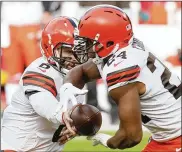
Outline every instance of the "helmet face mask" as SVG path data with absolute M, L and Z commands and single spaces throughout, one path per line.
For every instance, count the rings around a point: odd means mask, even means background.
M 73 50 L 75 57 L 78 61 L 78 62 L 82 64 L 83 63 L 87 62 L 89 58 L 95 58 L 96 56 L 96 52 L 98 52 L 102 49 L 102 45 L 95 39 L 91 39 L 86 37 L 76 36 L 75 38 Z

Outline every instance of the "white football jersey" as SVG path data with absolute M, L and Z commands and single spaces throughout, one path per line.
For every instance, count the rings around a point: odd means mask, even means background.
M 54 123 L 43 117 L 38 114 L 30 103 L 29 98 L 26 94 L 30 91 L 34 90 L 35 91 L 43 92 L 47 94 L 51 94 L 57 99 L 58 103 L 60 99 L 59 90 L 63 82 L 64 76 L 47 63 L 43 57 L 36 60 L 29 65 L 23 74 L 20 81 L 19 85 L 19 89 L 13 94 L 11 103 L 4 111 L 2 123 L 1 138 L 4 142 L 0 145 L 2 149 L 11 149 L 17 151 L 62 151 L 64 146 L 60 146 L 59 143 L 53 143 L 52 140 L 53 135 L 60 123 Z M 49 104 L 41 100 L 36 100 L 42 104 Z M 84 100 L 84 96 L 80 96 L 78 100 Z M 50 103 L 47 108 L 46 110 L 49 109 Z M 45 109 L 39 109 L 43 111 Z M 64 69 L 66 72 L 68 71 Z
M 107 85 L 109 91 L 115 88 L 119 87 L 135 82 L 142 82 L 146 87 L 146 92 L 140 96 L 141 106 L 142 119 L 143 125 L 151 131 L 153 139 L 157 141 L 163 141 L 171 139 L 177 137 L 181 135 L 181 80 L 177 76 L 172 73 L 151 53 L 145 49 L 143 43 L 135 38 L 132 43 L 132 44 L 126 47 L 119 50 L 109 58 L 109 60 L 105 63 L 96 64 L 99 70 L 103 79 Z

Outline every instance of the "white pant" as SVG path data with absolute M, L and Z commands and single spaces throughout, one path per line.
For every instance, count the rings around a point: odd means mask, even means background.
M 31 151 L 38 152 L 53 151 L 60 152 L 63 150 L 64 146 L 65 145 L 60 146 L 59 143 L 54 143 L 52 142 L 52 138 L 39 136 L 37 133 L 32 133 L 32 134 L 25 137 L 26 136 L 16 136 L 16 133 L 15 133 L 11 130 L 3 127 L 1 130 L 1 150 L 12 150 L 20 152 Z
M 1 140 L 1 150 L 12 150 L 16 151 L 16 149 L 12 147 L 5 142 L 4 141 L 2 137 Z

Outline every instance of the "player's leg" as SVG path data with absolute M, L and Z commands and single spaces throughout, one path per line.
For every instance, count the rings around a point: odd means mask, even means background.
M 179 137 L 174 139 L 166 142 L 157 142 L 153 140 L 150 140 L 148 144 L 142 151 L 143 152 L 155 152 L 153 151 L 158 152 L 181 152 L 181 136 Z
M 148 141 L 148 143 L 142 151 L 143 152 L 150 152 L 155 145 L 155 143 L 152 139 L 152 137 L 150 137 Z
M 1 140 L 1 152 L 15 152 L 17 151 L 13 148 L 11 147 L 13 146 L 11 146 L 5 142 L 4 141 L 2 137 Z
M 2 48 L 2 58 L 3 66 L 4 70 L 8 73 L 8 77 L 9 75 L 8 81 L 5 86 L 6 98 L 6 103 L 9 104 L 11 100 L 12 92 L 13 94 L 16 89 L 18 84 L 16 80 L 17 79 L 17 75 L 21 75 L 24 69 L 23 61 L 23 57 L 21 52 L 21 48 L 19 45 L 19 41 L 17 40 L 21 39 L 18 37 L 18 28 L 16 27 L 10 26 L 10 45 L 6 48 Z
M 40 25 L 31 25 L 23 27 L 24 33 L 23 32 L 21 36 L 23 39 L 22 38 L 21 42 L 23 48 L 23 52 L 25 61 L 25 65 L 26 67 L 32 62 L 36 59 L 40 57 L 41 55 L 39 44 L 39 34 L 38 34 L 40 31 Z
M 182 149 L 181 141 L 182 143 L 182 136 L 180 136 L 176 138 L 165 143 L 168 145 L 169 145 L 170 148 L 169 151 L 174 152 L 181 152 L 182 151 L 181 147 Z

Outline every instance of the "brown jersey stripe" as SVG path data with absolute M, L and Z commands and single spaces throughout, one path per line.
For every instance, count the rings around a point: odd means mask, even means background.
M 140 71 L 140 67 L 137 65 L 135 66 L 134 66 L 127 68 L 117 71 L 113 72 L 108 74 L 106 80 L 108 81 L 112 79 L 120 76 L 120 77 L 124 75 L 130 74 L 135 72 L 139 72 Z
M 131 74 L 119 75 L 118 77 L 108 80 L 107 83 L 110 83 L 115 81 L 119 79 L 123 79 L 131 77 L 137 73 L 140 73 L 140 71 L 136 71 L 138 72 L 129 73 Z
M 112 80 L 124 77 L 127 77 L 134 74 L 138 72 L 140 72 L 140 68 L 137 68 L 129 71 L 125 71 L 112 76 L 111 78 L 111 76 L 105 80 L 107 80 L 107 82 L 110 81 L 114 81 Z
M 50 77 L 40 73 L 29 71 L 28 72 L 27 71 L 23 77 L 23 81 L 25 79 L 34 78 L 32 77 L 36 78 L 34 77 L 41 79 L 45 81 L 56 88 L 54 80 Z
M 27 76 L 29 75 L 27 74 L 34 75 L 39 75 L 43 77 L 53 81 L 54 83 L 54 80 L 50 77 L 40 73 L 31 71 L 27 71 L 24 76 L 24 77 Z
M 43 82 L 41 83 L 49 86 L 53 89 L 56 90 L 56 88 L 54 84 L 53 85 L 49 83 L 49 82 L 44 80 L 44 79 L 36 77 L 30 77 L 32 78 L 22 79 L 25 80 L 34 80 L 39 82 Z
M 117 77 L 119 78 L 114 81 L 112 82 L 107 82 L 108 86 L 109 87 L 118 83 L 122 82 L 129 81 L 133 80 L 137 78 L 140 72 L 136 72 L 138 73 L 134 73 L 134 76 L 133 74 L 129 77 L 121 77 L 123 78 L 119 77 Z
M 37 78 L 33 78 L 31 79 L 25 79 L 23 80 L 23 84 L 24 86 L 31 85 L 37 86 L 47 90 L 50 91 L 55 97 L 57 95 L 57 91 L 56 91 L 55 87 L 53 87 L 47 84 L 44 80 L 44 83 L 43 80 L 35 79 Z
M 25 83 L 24 86 L 27 86 L 32 85 L 40 87 L 39 85 L 30 83 Z M 56 93 L 55 95 L 54 92 L 52 92 L 48 89 L 45 87 L 44 88 L 44 89 L 50 92 L 56 97 Z
M 55 86 L 54 80 L 51 78 L 49 78 L 49 79 L 42 76 L 42 75 L 35 74 L 29 73 L 31 74 L 25 74 L 23 78 L 22 77 L 23 80 L 27 79 L 36 78 L 43 80 L 52 85 Z
M 45 75 L 37 72 L 31 71 L 27 71 L 24 75 L 22 79 L 23 81 L 26 80 L 31 79 L 29 80 L 36 79 L 38 80 L 36 81 L 40 81 L 45 84 L 51 87 L 53 88 L 51 89 L 55 90 L 52 92 L 56 92 L 56 93 L 53 93 L 57 95 L 57 91 L 56 88 L 54 81 L 51 77 Z

